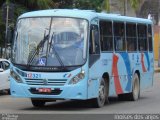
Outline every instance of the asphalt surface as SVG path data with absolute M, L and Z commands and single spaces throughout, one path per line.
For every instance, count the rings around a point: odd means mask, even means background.
M 135 113 L 142 114 L 146 113 L 147 114 L 153 114 L 160 113 L 160 73 L 155 73 L 154 78 L 155 76 L 154 84 L 155 85 L 151 88 L 144 90 L 146 91 L 141 92 L 141 97 L 138 101 L 134 102 L 130 101 L 119 101 L 117 97 L 113 97 L 109 98 L 109 101 L 110 103 L 101 108 L 94 108 L 89 105 L 86 101 L 60 101 L 49 103 L 44 107 L 42 108 L 34 108 L 31 103 L 29 99 L 18 98 L 14 98 L 8 95 L 0 95 L 0 113 L 5 113 L 20 114 L 24 113 L 25 114 L 113 114 L 126 113 L 130 114 Z

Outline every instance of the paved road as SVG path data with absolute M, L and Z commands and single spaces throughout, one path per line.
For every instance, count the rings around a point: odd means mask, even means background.
M 60 101 L 53 103 L 48 103 L 44 108 L 40 108 L 40 109 L 32 107 L 32 105 L 29 99 L 24 99 L 12 98 L 11 96 L 7 95 L 1 95 L 0 98 L 0 113 L 13 113 L 17 114 L 21 113 L 32 114 L 57 114 L 65 114 L 63 113 L 70 114 L 90 114 L 99 113 L 103 114 L 114 113 L 160 113 L 160 73 L 156 73 L 155 75 L 155 79 L 154 86 L 151 88 L 146 90 L 141 93 L 141 97 L 138 101 L 134 102 L 130 101 L 117 101 L 119 100 L 115 97 L 110 98 L 110 103 L 105 105 L 103 108 L 91 108 L 86 102 L 82 101 Z

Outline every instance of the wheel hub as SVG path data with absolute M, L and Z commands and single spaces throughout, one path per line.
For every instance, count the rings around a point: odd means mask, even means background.
M 101 85 L 99 89 L 99 95 L 100 101 L 104 101 L 105 97 L 105 90 L 103 85 Z

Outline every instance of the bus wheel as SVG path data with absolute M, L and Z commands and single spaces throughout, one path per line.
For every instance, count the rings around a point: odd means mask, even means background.
M 138 99 L 140 95 L 140 81 L 137 73 L 135 73 L 133 78 L 132 91 L 129 95 L 130 95 L 130 100 L 134 101 L 138 100 Z
M 91 100 L 92 101 L 92 105 L 97 108 L 103 107 L 108 97 L 108 93 L 106 92 L 108 92 L 108 88 L 104 80 L 105 79 L 102 79 L 99 87 L 99 93 L 98 97 Z
M 43 107 L 45 105 L 45 101 L 43 100 L 31 99 L 32 105 L 35 107 Z

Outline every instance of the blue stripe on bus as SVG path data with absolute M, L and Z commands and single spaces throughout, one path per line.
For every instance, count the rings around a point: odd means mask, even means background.
M 120 53 L 120 54 L 122 57 L 124 61 L 127 71 L 128 82 L 126 88 L 125 89 L 126 91 L 130 91 L 131 89 L 131 80 L 132 80 L 131 76 L 132 72 L 131 71 L 131 67 L 129 59 L 128 53 Z
M 147 61 L 148 67 L 148 71 L 150 71 L 150 65 L 149 56 L 147 52 L 143 53 L 145 54 Z

